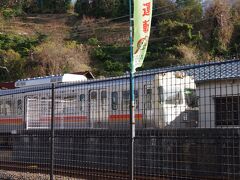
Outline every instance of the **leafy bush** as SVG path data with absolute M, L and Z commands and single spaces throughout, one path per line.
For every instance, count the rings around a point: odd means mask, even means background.
M 93 1 L 92 3 L 86 2 L 88 1 L 83 2 L 80 0 L 78 0 L 75 6 L 75 12 L 76 12 L 81 16 L 85 15 L 89 16 L 93 16 L 98 18 L 100 17 L 104 17 L 108 18 L 117 17 L 122 15 L 126 15 L 128 12 L 128 1 L 126 0 L 109 0 Z
M 97 38 L 92 38 L 88 39 L 88 42 L 87 43 L 92 46 L 96 46 L 99 45 L 99 42 Z
M 8 50 L 12 49 L 16 52 L 18 53 L 23 57 L 25 57 L 29 55 L 29 51 L 35 46 L 39 43 L 39 41 L 38 37 L 36 38 L 27 37 L 23 36 L 10 34 L 11 35 L 5 34 L 0 34 L 0 49 L 4 50 Z
M 15 11 L 14 10 L 10 8 L 5 8 L 7 9 L 2 10 L 3 17 L 7 20 L 8 20 L 14 17 L 15 15 Z
M 112 76 L 122 75 L 124 71 L 124 67 L 123 64 L 117 61 L 106 60 L 104 63 L 104 68 L 105 74 L 109 76 L 109 75 Z

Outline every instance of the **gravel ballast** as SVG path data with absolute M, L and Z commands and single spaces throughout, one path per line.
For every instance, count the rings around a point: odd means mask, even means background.
M 10 171 L 0 170 L 0 180 L 50 180 L 50 179 L 49 175 L 44 174 L 30 173 L 24 172 L 20 172 Z M 84 179 L 75 178 L 60 176 L 54 176 L 54 180 L 82 180 Z

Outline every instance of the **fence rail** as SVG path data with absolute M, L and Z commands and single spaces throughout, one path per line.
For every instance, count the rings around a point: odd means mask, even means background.
M 44 178 L 57 179 L 64 179 L 63 176 L 80 179 L 129 179 L 129 161 L 130 153 L 129 149 L 131 137 L 130 130 L 130 115 L 129 108 L 130 94 L 129 75 L 119 77 L 67 83 L 44 84 L 0 91 L 0 169 L 20 172 L 24 178 L 31 172 L 41 174 Z M 240 72 L 240 61 L 236 60 L 158 69 L 137 73 L 135 81 L 135 105 L 136 133 L 134 145 L 134 179 L 161 179 L 166 180 L 175 179 L 236 180 L 240 179 Z

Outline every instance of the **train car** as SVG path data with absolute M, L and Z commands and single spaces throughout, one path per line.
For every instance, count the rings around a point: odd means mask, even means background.
M 129 109 L 130 94 L 129 87 L 129 75 L 120 77 L 94 80 L 89 80 L 79 75 L 66 74 L 61 76 L 52 76 L 16 81 L 16 89 L 10 90 L 0 90 L 0 132 L 12 132 L 20 130 L 37 129 L 46 129 L 50 128 L 51 122 L 51 110 L 52 88 L 51 84 L 55 82 L 54 94 L 54 120 L 56 129 L 70 129 L 93 128 L 119 129 L 128 127 L 130 118 Z M 194 80 L 190 77 L 179 71 L 180 72 L 150 73 L 136 75 L 135 82 L 135 116 L 137 128 L 143 128 L 192 127 L 196 127 L 197 123 L 197 117 L 190 114 L 196 111 L 195 104 L 191 103 L 195 101 L 195 87 Z

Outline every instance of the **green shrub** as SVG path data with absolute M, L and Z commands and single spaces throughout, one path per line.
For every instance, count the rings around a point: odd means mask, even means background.
M 15 15 L 15 11 L 14 10 L 10 8 L 7 8 L 3 10 L 2 13 L 3 17 L 7 20 L 8 20 L 14 17 Z
M 99 42 L 97 38 L 90 38 L 90 40 L 89 38 L 87 43 L 90 45 L 95 46 L 99 45 Z

